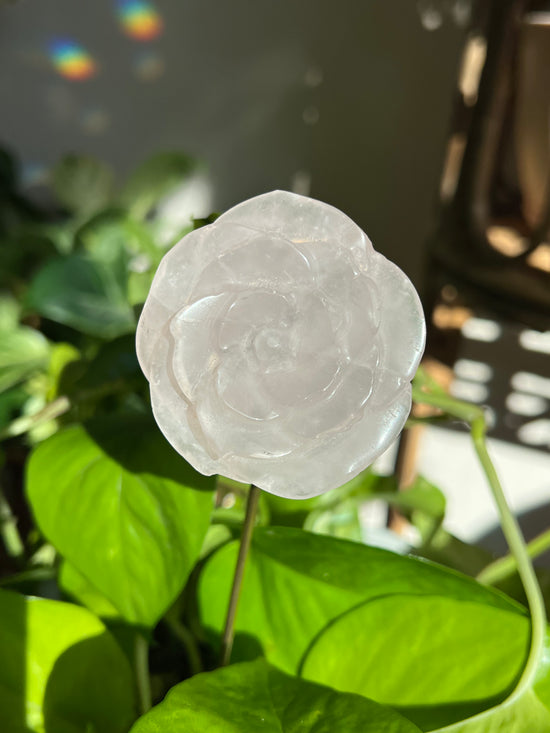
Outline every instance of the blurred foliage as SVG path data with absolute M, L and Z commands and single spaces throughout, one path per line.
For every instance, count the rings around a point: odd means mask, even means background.
M 504 701 L 525 662 L 529 633 L 522 588 L 513 572 L 499 581 L 511 598 L 483 586 L 472 579 L 494 559 L 481 549 L 463 543 L 444 530 L 445 496 L 422 476 L 403 492 L 395 478 L 367 470 L 340 488 L 308 500 L 294 501 L 262 493 L 239 611 L 233 661 L 229 668 L 197 674 L 218 667 L 220 642 L 249 488 L 226 478 L 199 476 L 166 442 L 151 417 L 148 387 L 135 356 L 134 334 L 139 311 L 164 252 L 177 240 L 167 241 L 158 203 L 192 175 L 196 164 L 183 153 L 161 153 L 142 163 L 119 189 L 108 165 L 87 156 L 68 155 L 53 169 L 49 190 L 54 204 L 44 210 L 21 193 L 14 159 L 0 150 L 0 586 L 0 653 L 5 663 L 0 672 L 0 730 L 10 733 L 126 733 L 142 711 L 133 731 L 316 731 L 413 733 L 449 726 Z M 550 731 L 548 661 L 543 662 L 534 687 L 512 704 L 452 730 L 473 733 L 500 729 L 528 733 Z M 361 516 L 375 500 L 407 519 L 410 558 L 369 546 L 372 537 Z M 214 215 L 190 222 L 177 236 L 215 221 Z M 149 712 L 149 686 L 155 704 L 171 689 L 166 701 Z

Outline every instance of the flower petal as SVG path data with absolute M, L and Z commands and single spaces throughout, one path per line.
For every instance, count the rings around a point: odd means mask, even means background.
M 214 384 L 209 384 L 198 397 L 196 405 L 197 416 L 201 429 L 218 460 L 217 472 L 230 477 L 231 466 L 236 459 L 249 460 L 260 456 L 265 465 L 264 470 L 272 472 L 272 463 L 264 459 L 279 459 L 295 450 L 300 445 L 296 437 L 284 432 L 280 419 L 257 420 L 246 417 L 229 408 L 217 391 Z
M 380 296 L 380 309 L 382 321 L 380 332 L 380 338 L 385 346 L 385 367 L 409 380 L 414 376 L 424 350 L 426 334 L 422 305 L 417 293 L 409 279 L 397 266 L 376 252 L 369 275 L 376 281 Z
M 225 475 L 239 481 L 250 482 L 275 495 L 303 499 L 319 495 L 352 479 L 368 466 L 391 445 L 399 433 L 410 411 L 411 402 L 410 388 L 397 396 L 386 408 L 375 411 L 365 410 L 363 418 L 345 431 L 333 434 L 330 440 L 305 451 L 292 453 L 277 460 L 275 469 L 255 459 L 232 458 L 224 467 Z
M 239 224 L 264 233 L 270 233 L 294 243 L 309 242 L 330 242 L 344 247 L 352 252 L 357 261 L 365 264 L 373 251 L 371 242 L 362 230 L 347 216 L 336 208 L 316 200 L 285 191 L 274 191 L 250 199 L 234 207 L 220 217 L 216 223 L 223 225 L 230 223 Z
M 374 376 L 373 370 L 363 366 L 352 366 L 344 370 L 339 376 L 337 384 L 333 390 L 321 395 L 318 400 L 309 402 L 294 411 L 287 421 L 291 430 L 306 438 L 315 440 L 327 432 L 347 429 L 350 425 L 362 418 L 362 409 L 369 399 L 373 388 Z
M 264 290 L 253 290 L 235 294 L 229 307 L 218 325 L 218 341 L 220 348 L 225 350 L 233 346 L 240 345 L 242 350 L 256 352 L 255 345 L 255 340 L 268 332 L 272 334 L 278 331 L 282 335 L 294 318 L 295 310 L 292 297 Z
M 215 387 L 220 397 L 226 405 L 235 412 L 248 419 L 263 421 L 270 420 L 278 416 L 277 410 L 263 388 L 260 374 L 251 370 L 248 362 L 240 353 L 236 352 L 227 355 L 218 367 Z
M 208 450 L 208 441 L 202 433 L 196 417 L 194 407 L 187 401 L 179 388 L 171 367 L 173 355 L 173 342 L 166 328 L 164 333 L 157 339 L 156 346 L 150 366 L 151 396 L 152 409 L 159 428 L 176 451 L 183 455 L 194 468 L 205 475 L 211 475 L 217 472 L 218 468 L 215 458 Z
M 275 291 L 281 293 L 294 290 L 299 287 L 311 286 L 312 278 L 309 263 L 301 251 L 289 242 L 252 231 L 252 237 L 244 243 L 236 241 L 233 248 L 222 255 L 202 272 L 199 284 L 201 294 L 207 290 L 212 293 L 230 289 L 252 288 Z
M 154 353 L 157 340 L 164 327 L 171 317 L 172 312 L 152 295 L 149 295 L 147 302 L 147 307 L 144 306 L 141 318 L 140 318 L 136 334 L 136 348 L 139 364 L 147 379 L 150 379 L 150 366 Z
M 193 399 L 198 383 L 217 366 L 219 360 L 214 336 L 216 325 L 221 315 L 230 303 L 230 296 L 224 294 L 207 297 L 181 309 L 171 320 L 169 326 L 174 342 L 173 360 L 172 367 L 174 374 L 180 388 L 189 400 Z

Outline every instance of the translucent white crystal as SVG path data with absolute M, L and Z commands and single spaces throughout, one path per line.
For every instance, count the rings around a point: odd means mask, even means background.
M 213 223 L 187 235 L 166 254 L 157 272 L 138 325 L 137 350 L 141 366 L 149 381 L 155 418 L 168 440 L 200 473 L 219 473 L 288 498 L 308 498 L 339 486 L 362 471 L 386 449 L 402 429 L 411 407 L 411 381 L 424 349 L 425 327 L 420 298 L 403 272 L 374 249 L 365 234 L 342 212 L 317 200 L 277 190 L 248 200 L 228 211 Z

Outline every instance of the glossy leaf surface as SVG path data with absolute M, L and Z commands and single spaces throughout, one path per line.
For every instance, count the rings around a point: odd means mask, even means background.
M 113 338 L 132 330 L 135 322 L 133 312 L 126 299 L 126 285 L 116 268 L 112 268 L 83 255 L 72 255 L 49 262 L 34 279 L 27 294 L 27 305 L 49 319 L 81 331 L 89 335 L 107 338 Z
M 348 692 L 353 692 L 402 709 L 419 725 L 447 724 L 460 720 L 505 698 L 512 689 L 524 665 L 529 644 L 530 628 L 528 619 L 516 612 L 468 601 L 435 596 L 393 595 L 374 599 L 342 615 L 322 632 L 306 655 L 301 671 L 305 678 Z
M 38 369 L 46 366 L 50 355 L 50 345 L 45 337 L 39 332 L 29 327 L 20 327 L 13 330 L 5 331 L 0 330 L 0 392 L 10 388 L 20 382 Z
M 359 696 L 339 693 L 331 689 L 291 677 L 260 661 L 235 665 L 209 673 L 198 675 L 172 689 L 163 702 L 142 718 L 132 728 L 131 733 L 207 733 L 322 733 L 334 733 L 338 731 L 349 733 L 418 733 L 418 728 L 395 712 Z
M 30 459 L 28 474 L 28 494 L 37 521 L 44 534 L 65 558 L 107 598 L 127 621 L 147 625 L 154 624 L 178 595 L 197 559 L 208 527 L 212 504 L 213 480 L 199 475 L 174 452 L 148 417 L 134 414 L 91 423 L 87 428 L 75 426 L 55 435 L 37 448 Z
M 383 550 L 290 528 L 256 528 L 253 537 L 236 624 L 237 635 L 233 660 L 249 659 L 262 652 L 268 660 L 286 671 L 295 673 L 306 650 L 326 625 L 348 610 L 372 598 L 393 595 L 444 596 L 448 598 L 482 604 L 523 614 L 522 607 L 466 577 L 427 562 L 397 555 Z M 229 543 L 215 553 L 205 566 L 199 584 L 199 608 L 203 624 L 216 639 L 222 629 L 237 551 L 237 543 Z
M 87 731 L 100 731 L 104 733 L 125 733 L 135 717 L 134 684 L 131 669 L 122 651 L 100 621 L 88 611 L 71 604 L 22 596 L 15 593 L 0 591 L 0 725 L 0 730 L 10 733 L 83 733 Z

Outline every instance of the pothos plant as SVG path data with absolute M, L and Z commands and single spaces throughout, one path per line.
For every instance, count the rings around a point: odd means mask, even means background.
M 402 429 L 410 406 L 411 381 L 422 350 L 423 332 L 417 298 L 402 273 L 378 255 L 363 234 L 338 211 L 288 194 L 261 197 L 223 215 L 215 226 L 188 233 L 211 221 L 190 222 L 184 231 L 169 233 L 157 203 L 189 174 L 194 165 L 184 155 L 161 155 L 147 161 L 116 191 L 110 170 L 100 162 L 75 155 L 64 160 L 52 171 L 52 190 L 57 204 L 44 213 L 19 193 L 13 162 L 6 153 L 0 159 L 0 437 L 1 437 L 0 729 L 7 733 L 550 731 L 550 680 L 544 602 L 529 558 L 549 545 L 546 534 L 526 549 L 485 447 L 485 423 L 482 409 L 451 398 L 420 368 L 412 382 L 412 400 L 432 406 L 438 419 L 462 422 L 471 432 L 474 449 L 494 495 L 512 554 L 498 560 L 453 538 L 443 528 L 445 496 L 422 477 L 400 492 L 394 476 L 381 476 L 367 466 Z M 419 545 L 407 557 L 365 545 L 358 512 L 365 502 L 383 498 L 418 527 Z M 136 318 L 151 291 L 140 322 L 139 354 L 149 385 L 135 357 Z

